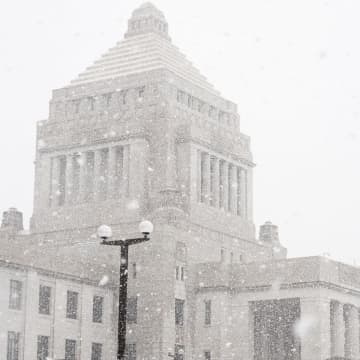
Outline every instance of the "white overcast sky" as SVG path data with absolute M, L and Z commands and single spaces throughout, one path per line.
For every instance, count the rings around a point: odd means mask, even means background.
M 226 0 L 220 1 L 198 0 L 154 0 L 154 4 L 165 13 L 173 41 L 215 86 L 226 97 L 238 103 L 241 120 L 241 130 L 251 136 L 255 162 L 254 203 L 256 226 L 269 219 L 279 225 L 281 241 L 289 250 L 290 257 L 330 253 L 331 257 L 360 264 L 360 210 L 360 70 L 360 4 L 358 0 Z M 14 205 L 24 212 L 27 227 L 32 210 L 34 149 L 36 120 L 47 119 L 51 90 L 66 85 L 104 52 L 122 38 L 132 11 L 143 2 L 135 0 L 13 0 L 0 2 L 0 152 L 1 156 L 0 199 L 0 211 Z

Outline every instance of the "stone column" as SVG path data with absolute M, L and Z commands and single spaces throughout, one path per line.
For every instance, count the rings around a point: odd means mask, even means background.
M 359 315 L 358 308 L 350 304 L 344 305 L 345 329 L 345 358 L 357 360 L 359 359 Z
M 78 199 L 80 203 L 84 202 L 85 201 L 86 191 L 86 184 L 87 166 L 87 162 L 86 153 L 85 151 L 80 153 L 79 166 L 80 164 L 79 185 L 79 190 Z
M 240 194 L 241 192 L 241 215 L 245 220 L 247 217 L 247 195 L 248 197 L 247 190 L 247 173 L 245 169 L 243 168 L 241 168 L 240 173 L 241 189 Z
M 246 192 L 245 196 L 246 210 L 246 218 L 251 221 L 252 221 L 253 217 L 253 172 L 252 168 L 249 168 L 246 173 Z
M 222 177 L 221 175 L 222 181 L 222 190 L 223 198 L 222 207 L 226 212 L 228 209 L 228 195 L 229 197 L 228 188 L 229 190 L 228 181 L 228 175 L 229 165 L 228 163 L 224 161 L 221 165 L 222 167 Z
M 200 150 L 196 150 L 196 194 L 197 202 L 201 202 L 201 162 L 201 152 Z
M 58 206 L 58 201 L 60 193 L 60 186 L 59 182 L 60 172 L 60 158 L 58 157 L 53 157 L 52 160 L 52 164 L 51 189 L 51 194 L 50 198 L 52 207 Z
M 66 156 L 66 172 L 65 191 L 65 202 L 66 204 L 70 204 L 74 202 L 73 195 L 73 154 Z
M 122 171 L 121 188 L 120 196 L 123 197 L 129 197 L 130 195 L 129 187 L 130 175 L 130 145 L 125 145 L 123 148 L 123 167 Z
M 208 153 L 202 153 L 201 161 L 202 171 L 201 170 L 202 177 L 201 181 L 202 185 L 201 190 L 202 190 L 201 199 L 203 203 L 208 204 L 209 204 L 210 194 L 210 157 Z
M 344 313 L 343 305 L 336 301 L 332 301 L 331 304 L 331 357 L 344 357 L 345 334 Z
M 212 159 L 213 163 L 213 167 L 212 182 L 213 180 L 212 186 L 212 190 L 213 190 L 211 195 L 212 197 L 212 202 L 214 207 L 219 208 L 219 175 L 220 177 L 219 170 L 219 159 L 215 157 Z
M 116 183 L 115 179 L 116 175 L 116 149 L 118 149 L 114 146 L 109 148 L 108 169 L 108 175 L 107 188 L 108 198 L 110 199 L 114 197 L 115 193 L 118 189 L 115 190 L 115 185 Z
M 93 197 L 94 201 L 98 201 L 100 197 L 101 187 L 101 164 L 102 158 L 101 149 L 96 149 L 98 150 L 94 150 L 94 192 Z
M 232 165 L 230 165 L 229 169 L 230 173 L 229 177 L 231 181 L 229 188 L 230 192 L 229 196 L 230 198 L 230 207 L 229 212 L 230 210 L 232 214 L 236 215 L 237 213 L 237 170 L 236 166 Z
M 297 334 L 300 338 L 301 342 L 301 360 L 326 360 L 330 358 L 330 302 L 328 299 L 320 298 L 303 298 L 301 301 L 301 317 L 295 329 Z

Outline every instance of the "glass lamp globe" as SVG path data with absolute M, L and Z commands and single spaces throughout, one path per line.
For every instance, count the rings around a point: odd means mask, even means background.
M 152 223 L 146 219 L 139 224 L 139 230 L 142 234 L 147 235 L 153 232 L 154 227 Z
M 97 233 L 98 237 L 104 240 L 105 240 L 112 237 L 112 230 L 110 226 L 105 225 L 101 225 L 97 230 Z

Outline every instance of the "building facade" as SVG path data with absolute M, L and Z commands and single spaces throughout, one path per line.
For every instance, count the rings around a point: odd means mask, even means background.
M 253 163 L 249 137 L 242 133 L 236 104 L 224 98 L 172 43 L 164 14 L 150 3 L 145 3 L 133 12 L 124 38 L 67 86 L 53 91 L 48 119 L 38 123 L 35 171 L 34 208 L 29 234 L 22 230 L 21 214 L 12 208 L 4 216 L 1 232 L 1 272 L 5 290 L 1 295 L 2 320 L 0 330 L 0 360 L 38 359 L 97 360 L 114 358 L 116 347 L 116 308 L 118 281 L 119 252 L 100 245 L 95 235 L 98 226 L 104 223 L 112 226 L 115 238 L 137 236 L 137 225 L 144 218 L 150 219 L 156 228 L 149 242 L 130 248 L 127 355 L 131 359 L 233 359 L 280 360 L 285 359 L 321 360 L 338 358 L 359 359 L 359 298 L 358 269 L 320 258 L 286 259 L 286 250 L 279 241 L 277 227 L 269 222 L 261 226 L 259 238 L 255 236 L 252 206 Z

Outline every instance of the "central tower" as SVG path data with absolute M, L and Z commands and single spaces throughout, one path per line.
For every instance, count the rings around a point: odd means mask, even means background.
M 150 244 L 131 249 L 130 259 L 138 271 L 129 284 L 130 295 L 137 299 L 137 322 L 130 327 L 128 342 L 137 344 L 137 352 L 147 358 L 150 353 L 165 360 L 169 351 L 191 350 L 191 331 L 193 324 L 191 267 L 200 262 L 233 262 L 248 261 L 270 257 L 271 247 L 256 240 L 252 216 L 252 173 L 253 165 L 249 138 L 240 132 L 240 122 L 236 104 L 223 98 L 213 87 L 172 43 L 168 33 L 168 24 L 162 12 L 148 2 L 132 13 L 125 37 L 66 87 L 53 91 L 50 107 L 49 119 L 38 123 L 37 138 L 34 208 L 30 231 L 40 239 L 52 239 L 52 244 L 59 247 L 77 244 L 89 238 L 100 224 L 105 223 L 113 227 L 115 236 L 131 236 L 136 230 L 138 222 L 145 217 L 151 219 L 156 228 Z

